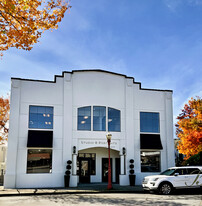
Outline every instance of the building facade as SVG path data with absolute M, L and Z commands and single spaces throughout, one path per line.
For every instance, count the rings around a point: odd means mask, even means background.
M 7 162 L 7 166 L 4 184 L 4 188 L 29 188 L 64 187 L 64 176 L 68 159 L 72 161 L 72 165 L 70 181 L 70 186 L 75 187 L 80 183 L 107 182 L 108 174 L 108 162 L 107 141 L 106 136 L 109 131 L 112 135 L 111 148 L 112 182 L 122 185 L 129 185 L 129 180 L 130 160 L 134 159 L 134 167 L 136 178 L 136 185 L 140 184 L 145 175 L 157 174 L 171 166 L 175 166 L 174 159 L 173 122 L 172 103 L 172 91 L 168 90 L 162 90 L 142 89 L 140 83 L 134 81 L 134 78 L 123 75 L 101 70 L 77 70 L 70 72 L 65 72 L 60 76 L 55 76 L 55 81 L 46 81 L 12 78 L 11 93 L 11 102 L 10 123 L 8 143 Z

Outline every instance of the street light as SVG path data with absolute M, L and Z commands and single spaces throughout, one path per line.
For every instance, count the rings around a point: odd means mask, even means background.
M 106 136 L 108 144 L 108 158 L 109 156 L 108 161 L 108 185 L 107 189 L 112 189 L 111 175 L 111 171 L 110 156 L 110 145 L 112 134 L 108 133 Z

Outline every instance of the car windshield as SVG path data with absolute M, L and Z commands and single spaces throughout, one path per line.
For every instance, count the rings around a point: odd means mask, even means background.
M 161 175 L 165 175 L 169 176 L 174 174 L 175 169 L 168 169 L 163 172 L 159 174 Z

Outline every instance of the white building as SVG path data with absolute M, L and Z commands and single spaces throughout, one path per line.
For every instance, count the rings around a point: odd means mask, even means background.
M 64 187 L 64 176 L 68 160 L 72 160 L 72 165 L 70 183 L 70 187 L 76 187 L 78 183 L 87 182 L 91 183 L 96 182 L 106 182 L 107 178 L 108 156 L 106 135 L 109 131 L 112 135 L 111 147 L 112 181 L 124 185 L 129 185 L 130 158 L 134 160 L 134 167 L 136 178 L 136 185 L 140 185 L 144 176 L 152 174 L 157 174 L 171 166 L 174 166 L 174 153 L 172 99 L 172 91 L 168 90 L 163 90 L 145 89 L 141 88 L 141 83 L 134 81 L 134 78 L 120 74 L 99 70 L 79 70 L 70 72 L 63 72 L 62 76 L 55 76 L 55 81 L 45 81 L 15 78 L 12 77 L 10 123 L 8 143 L 7 167 L 4 184 L 5 188 L 29 188 Z

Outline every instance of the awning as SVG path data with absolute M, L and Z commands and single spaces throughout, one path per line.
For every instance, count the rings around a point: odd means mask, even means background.
M 29 130 L 28 133 L 28 138 L 27 147 L 31 147 L 48 148 L 52 148 L 53 144 L 53 131 L 43 131 L 33 130 Z
M 160 137 L 160 135 L 154 134 L 140 134 L 140 148 L 143 149 L 163 149 Z

